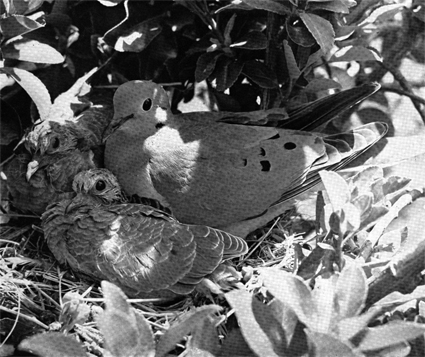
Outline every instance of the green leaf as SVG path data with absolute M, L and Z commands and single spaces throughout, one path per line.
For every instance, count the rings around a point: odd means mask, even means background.
M 331 356 L 346 357 L 361 357 L 365 355 L 357 351 L 346 343 L 343 342 L 328 334 L 316 332 L 310 330 L 306 330 L 306 333 L 309 339 L 314 345 L 314 353 L 309 354 L 319 357 L 327 357 Z
M 241 72 L 244 64 L 240 61 L 231 59 L 226 59 L 223 64 L 220 60 L 215 71 L 214 75 L 216 78 L 216 89 L 221 92 L 232 86 L 239 76 Z
M 49 332 L 51 333 L 39 334 L 30 337 L 24 340 L 19 344 L 18 349 L 23 351 L 27 351 L 43 357 L 86 357 L 87 355 L 81 344 L 71 337 L 58 332 Z
M 119 4 L 125 0 L 98 0 L 98 2 L 107 7 L 113 7 Z
M 360 225 L 359 230 L 367 229 L 369 227 L 375 224 L 377 220 L 384 216 L 384 215 L 388 213 L 389 209 L 387 207 L 377 206 L 379 207 L 374 206 L 368 216 L 368 217 L 363 220 Z
M 289 45 L 287 40 L 283 40 L 283 46 L 285 59 L 286 61 L 287 69 L 290 79 L 294 82 L 298 79 L 301 74 L 301 72 L 299 68 L 293 52 L 291 47 Z
M 9 3 L 9 7 L 7 10 L 7 14 L 15 14 L 24 15 L 28 13 L 32 12 L 39 8 L 43 4 L 44 0 L 10 0 Z
M 48 45 L 35 40 L 25 39 L 21 39 L 9 43 L 1 49 L 5 58 L 15 59 L 25 61 L 36 63 L 56 64 L 64 62 L 64 57 L 55 49 Z
M 371 192 L 372 185 L 378 180 L 383 178 L 383 169 L 377 166 L 371 166 L 361 171 L 351 178 L 350 181 L 354 187 L 352 195 L 355 197 L 359 195 L 368 194 Z
M 340 274 L 336 286 L 336 296 L 339 310 L 338 315 L 339 318 L 347 318 L 357 316 L 363 310 L 367 295 L 367 283 L 365 274 L 362 268 L 353 263 L 352 264 L 346 265 Z
M 319 10 L 323 10 L 337 13 L 341 13 L 348 14 L 349 12 L 349 7 L 350 9 L 349 3 L 346 2 L 348 1 L 341 0 L 323 1 L 319 1 L 311 0 L 309 1 L 308 1 L 306 10 L 308 10 L 312 12 Z
M 21 85 L 31 98 L 35 104 L 38 110 L 41 119 L 47 118 L 50 111 L 52 105 L 50 95 L 47 89 L 44 85 L 36 76 L 29 72 L 18 68 L 2 67 L 4 68 L 0 68 L 0 73 L 4 73 L 10 76 L 20 85 Z
M 115 357 L 145 356 L 147 357 L 155 355 L 153 335 L 149 325 L 145 320 L 142 315 L 137 314 L 127 301 L 126 297 L 120 288 L 106 281 L 102 281 L 101 285 L 105 300 L 106 309 L 103 313 L 99 315 L 96 322 L 105 339 L 105 343 L 109 352 Z
M 198 58 L 196 68 L 195 75 L 195 79 L 198 83 L 208 78 L 213 72 L 216 66 L 217 59 L 224 54 L 220 52 L 208 52 L 203 54 Z
M 374 304 L 374 307 L 381 307 L 387 310 L 392 309 L 405 303 L 415 299 L 420 300 L 425 300 L 425 285 L 421 285 L 417 286 L 413 292 L 409 294 L 403 294 L 399 292 L 393 292 L 389 294 Z
M 360 220 L 362 221 L 368 217 L 371 212 L 372 208 L 373 200 L 374 196 L 373 193 L 367 193 L 369 194 L 365 194 L 358 196 L 352 200 L 352 203 L 360 213 Z
M 227 5 L 224 6 L 216 10 L 215 14 L 217 14 L 223 11 L 232 10 L 246 10 L 251 11 L 249 10 L 254 10 L 254 8 L 242 2 L 242 0 L 233 0 L 231 4 Z
M 312 297 L 316 304 L 316 310 L 317 308 L 316 316 L 310 321 L 309 328 L 313 331 L 324 333 L 330 333 L 336 331 L 336 324 L 338 321 L 338 312 L 336 308 L 337 302 L 335 294 L 336 284 L 338 276 L 335 274 L 325 277 L 322 275 L 315 279 L 315 286 L 312 292 Z
M 301 70 L 305 75 L 309 74 L 309 73 L 313 68 L 318 67 L 323 64 L 325 55 L 324 54 L 321 48 L 319 50 L 310 55 L 305 65 Z
M 341 84 L 331 79 L 325 78 L 316 78 L 309 82 L 309 84 L 304 88 L 304 92 L 309 93 L 317 93 L 324 90 L 334 89 L 336 88 L 341 89 Z
M 351 194 L 348 186 L 345 180 L 338 174 L 334 172 L 330 171 L 320 171 L 319 174 L 324 185 L 328 196 L 334 210 L 335 211 L 341 210 L 343 206 L 350 201 Z
M 240 326 L 242 334 L 251 349 L 260 357 L 272 357 L 285 356 L 285 348 L 288 344 L 280 322 L 278 322 L 270 309 L 251 294 L 242 290 L 235 290 L 225 294 L 226 299 L 230 305 L 234 310 Z
M 243 68 L 242 73 L 244 74 L 254 82 L 258 85 L 263 88 L 277 88 L 278 86 L 276 75 L 273 71 L 269 69 L 266 65 L 261 62 L 253 60 L 249 60 L 251 61 L 246 62 Z
M 151 18 L 140 23 L 127 30 L 120 36 L 118 38 L 114 46 L 115 50 L 122 52 L 140 52 L 144 50 L 151 42 L 154 38 L 160 34 L 162 30 L 162 26 L 160 22 L 161 17 L 154 17 L 156 18 Z
M 259 31 L 251 31 L 239 38 L 233 43 L 229 46 L 232 48 L 239 48 L 243 49 L 256 50 L 263 49 L 267 48 L 267 38 L 264 33 L 263 33 Z
M 425 333 L 425 325 L 423 324 L 408 322 L 391 322 L 385 325 L 367 329 L 365 335 L 358 346 L 361 351 L 371 351 L 378 350 L 411 340 L 421 336 Z
M 186 351 L 188 356 L 196 357 L 194 356 L 203 357 L 201 356 L 209 357 L 213 357 L 219 355 L 220 350 L 220 346 L 218 334 L 216 326 L 217 319 L 209 318 L 204 319 L 199 328 L 194 330 L 191 334 L 191 338 L 188 343 L 186 347 Z
M 282 15 L 286 15 L 290 13 L 291 9 L 282 2 L 278 2 L 271 0 L 241 0 L 243 3 L 253 8 L 257 9 L 264 10 Z
M 330 58 L 329 62 L 333 62 L 356 61 L 360 62 L 371 61 L 377 61 L 382 62 L 382 58 L 374 51 L 368 49 L 362 46 L 348 46 L 340 49 Z
M 404 5 L 402 4 L 394 4 L 390 5 L 387 5 L 381 6 L 373 11 L 365 20 L 361 22 L 358 26 L 364 26 L 379 21 L 383 22 L 392 18 L 403 9 Z
M 237 15 L 235 14 L 234 13 L 227 23 L 224 32 L 224 42 L 225 46 L 229 46 L 232 42 L 231 35 L 230 35 L 232 30 L 234 26 L 235 20 Z
M 392 176 L 388 178 L 387 178 L 382 187 L 383 193 L 385 196 L 396 192 L 407 186 L 411 180 L 411 179 L 403 177 L 396 176 Z
M 373 320 L 377 316 L 378 312 L 370 310 L 365 313 L 361 315 L 353 317 L 343 319 L 338 322 L 338 335 L 345 341 L 351 340 L 351 339 L 355 338 L 357 334 L 358 334 L 367 327 L 368 323 Z
M 317 308 L 312 296 L 311 290 L 302 279 L 286 272 L 270 268 L 263 270 L 261 275 L 264 279 L 264 283 L 268 290 L 279 300 L 294 310 L 299 320 L 307 326 L 310 326 L 316 318 L 317 314 Z
M 176 344 L 182 340 L 187 335 L 199 329 L 203 326 L 205 320 L 211 318 L 211 315 L 216 314 L 223 309 L 217 305 L 206 305 L 185 314 L 183 319 L 184 320 L 175 324 L 166 331 L 160 338 L 157 345 L 155 357 L 159 357 L 166 356 L 168 352 L 175 348 Z
M 358 230 L 360 226 L 361 222 L 360 217 L 360 211 L 352 203 L 348 203 L 344 205 L 339 214 L 341 220 L 340 227 L 341 233 L 345 234 L 350 232 L 354 232 Z
M 326 255 L 335 254 L 334 248 L 329 245 L 325 244 L 318 244 L 310 253 L 305 259 L 303 259 L 297 271 L 297 275 L 306 280 L 313 278 L 317 274 L 319 266 L 322 264 L 322 260 Z
M 300 19 L 299 17 L 294 15 L 289 18 L 286 22 L 286 29 L 289 36 L 292 41 L 301 46 L 306 47 L 311 47 L 316 44 L 316 41 L 305 25 Z
M 334 42 L 335 34 L 332 26 L 330 22 L 321 17 L 317 15 L 303 12 L 300 12 L 299 15 L 301 19 L 317 42 L 325 54 L 329 53 L 333 46 Z
M 3 41 L 5 42 L 14 37 L 19 36 L 45 26 L 44 18 L 39 18 L 38 21 L 32 19 L 26 16 L 18 15 L 13 15 L 8 17 L 1 19 L 1 28 L 3 35 Z

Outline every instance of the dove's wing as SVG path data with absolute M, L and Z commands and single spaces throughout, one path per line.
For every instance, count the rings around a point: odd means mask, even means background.
M 89 200 L 86 204 L 77 203 L 78 210 L 73 213 L 66 213 L 69 202 L 56 204 L 43 215 L 43 226 L 49 246 L 59 261 L 68 263 L 72 269 L 99 279 L 105 279 L 126 287 L 140 294 L 167 289 L 179 294 L 189 294 L 201 280 L 215 269 L 224 258 L 240 255 L 246 252 L 246 243 L 241 239 L 223 232 L 206 227 L 183 225 L 152 207 L 134 204 L 121 204 L 99 207 L 94 207 Z

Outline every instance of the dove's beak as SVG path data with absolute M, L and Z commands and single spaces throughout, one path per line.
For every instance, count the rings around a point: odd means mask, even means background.
M 28 162 L 26 176 L 27 181 L 31 181 L 30 180 L 33 175 L 39 168 L 39 162 L 36 160 L 34 160 L 29 163 Z
M 81 194 L 77 194 L 70 202 L 66 207 L 65 210 L 65 214 L 68 214 L 77 209 L 85 205 L 85 203 L 83 199 L 83 195 Z

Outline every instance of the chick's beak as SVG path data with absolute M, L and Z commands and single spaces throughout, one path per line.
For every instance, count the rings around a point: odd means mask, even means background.
M 39 162 L 36 160 L 34 160 L 29 163 L 28 162 L 26 176 L 27 181 L 31 181 L 30 180 L 33 175 L 39 168 Z
M 74 210 L 78 209 L 80 207 L 84 206 L 85 204 L 82 194 L 77 194 L 70 202 L 66 207 L 65 210 L 65 214 L 69 214 L 70 213 Z

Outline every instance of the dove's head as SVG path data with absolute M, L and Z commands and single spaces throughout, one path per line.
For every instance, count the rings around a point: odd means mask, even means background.
M 29 181 L 35 172 L 40 169 L 45 167 L 63 157 L 74 150 L 85 151 L 89 149 L 88 143 L 89 139 L 85 131 L 79 128 L 74 124 L 61 124 L 54 122 L 50 122 L 49 126 L 46 125 L 35 127 L 33 131 L 28 134 L 27 148 L 32 154 L 32 161 L 28 164 L 26 176 L 28 181 Z
M 73 190 L 79 195 L 89 196 L 96 202 L 105 204 L 109 204 L 125 202 L 125 199 L 117 179 L 108 169 L 92 169 L 78 173 L 74 178 L 73 185 Z
M 170 109 L 169 97 L 163 87 L 151 81 L 141 81 L 137 80 L 127 82 L 120 86 L 115 93 L 114 98 L 114 118 L 111 124 L 112 132 L 129 120 L 137 120 L 143 127 L 143 132 L 147 137 L 153 134 L 166 123 L 171 114 Z

